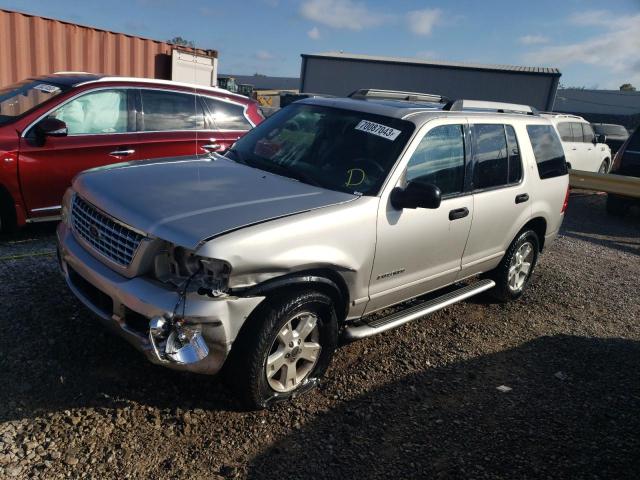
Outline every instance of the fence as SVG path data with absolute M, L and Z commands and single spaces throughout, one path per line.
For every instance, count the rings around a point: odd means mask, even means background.
M 640 178 L 624 176 L 612 174 L 601 174 L 576 170 L 570 170 L 570 186 L 573 188 L 600 191 L 622 195 L 636 198 L 640 198 Z

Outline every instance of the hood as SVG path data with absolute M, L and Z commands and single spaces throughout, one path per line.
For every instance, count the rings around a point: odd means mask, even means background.
M 217 156 L 212 158 L 145 162 L 135 162 L 87 171 L 74 179 L 73 188 L 82 197 L 113 217 L 139 230 L 181 246 L 193 249 L 208 239 L 236 229 L 277 218 L 356 199 L 354 195 L 319 188 L 261 170 L 242 165 L 225 158 Z

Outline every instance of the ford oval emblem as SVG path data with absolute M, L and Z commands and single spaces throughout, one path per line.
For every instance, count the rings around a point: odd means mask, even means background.
M 100 233 L 97 227 L 97 226 L 92 224 L 89 228 L 89 233 L 90 233 L 92 237 L 97 239 L 100 237 Z

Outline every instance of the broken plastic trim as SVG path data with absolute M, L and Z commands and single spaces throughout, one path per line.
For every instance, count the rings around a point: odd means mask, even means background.
M 274 404 L 291 399 L 295 399 L 297 397 L 306 393 L 312 389 L 319 385 L 319 379 L 315 377 L 305 379 L 298 389 L 290 393 L 280 393 L 276 392 L 270 397 L 263 401 L 259 406 L 264 409 L 269 407 Z
M 154 353 L 159 361 L 163 363 L 191 364 L 203 360 L 209 353 L 209 349 L 200 331 L 181 325 L 172 319 L 158 316 L 151 319 L 149 323 L 149 339 L 153 349 Z

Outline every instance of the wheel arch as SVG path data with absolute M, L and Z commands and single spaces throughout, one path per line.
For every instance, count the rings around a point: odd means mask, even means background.
M 339 321 L 343 321 L 346 317 L 349 306 L 350 298 L 349 290 L 343 277 L 337 272 L 329 268 L 317 268 L 288 274 L 270 279 L 250 287 L 233 291 L 234 294 L 241 296 L 271 296 L 286 292 L 290 292 L 294 290 L 302 290 L 315 289 L 328 295 L 333 301 L 336 307 L 336 314 Z
M 544 247 L 545 237 L 547 230 L 547 222 L 545 218 L 541 216 L 539 216 L 529 220 L 520 231 L 526 230 L 530 229 L 534 231 L 538 237 L 539 243 L 539 252 L 542 252 Z

